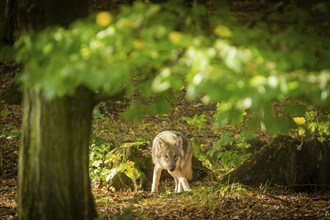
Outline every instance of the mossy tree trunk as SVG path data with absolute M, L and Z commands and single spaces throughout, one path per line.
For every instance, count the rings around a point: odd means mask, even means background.
M 41 92 L 34 88 L 25 91 L 24 101 L 23 134 L 19 165 L 18 215 L 19 219 L 92 219 L 97 216 L 91 191 L 88 169 L 89 152 L 89 141 L 92 117 L 91 118 L 93 105 L 92 93 L 84 89 L 78 89 L 72 97 L 57 98 L 51 101 L 45 100 Z
M 18 195 L 18 219 L 94 219 L 97 215 L 92 195 L 88 170 L 89 148 L 89 143 L 92 117 L 93 101 L 92 92 L 80 87 L 72 96 L 56 98 L 50 101 L 45 99 L 42 92 L 36 87 L 24 88 L 23 119 L 23 134 L 19 160 Z M 21 28 L 28 33 L 38 31 L 50 25 L 58 25 L 66 27 L 74 20 L 88 15 L 87 0 L 58 0 L 54 1 L 42 0 L 20 0 L 18 4 L 18 21 Z

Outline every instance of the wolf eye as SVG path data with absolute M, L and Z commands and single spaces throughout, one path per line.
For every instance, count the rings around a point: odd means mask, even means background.
M 165 155 L 165 158 L 168 159 L 170 157 L 167 155 Z

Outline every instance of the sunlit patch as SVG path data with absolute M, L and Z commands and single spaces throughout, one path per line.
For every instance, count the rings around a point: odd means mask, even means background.
M 203 75 L 200 73 L 199 73 L 195 75 L 193 79 L 193 81 L 194 85 L 198 85 L 202 82 L 203 78 Z
M 242 107 L 248 109 L 246 108 L 250 108 L 252 105 L 252 99 L 249 97 L 248 97 L 242 100 Z
M 154 80 L 152 84 L 152 89 L 156 92 L 161 92 L 165 91 L 171 87 L 171 85 L 168 79 L 171 73 L 171 70 L 169 68 L 165 68 Z
M 278 78 L 274 76 L 270 76 L 269 78 L 268 76 L 268 83 L 270 87 L 275 88 L 279 85 L 279 83 Z

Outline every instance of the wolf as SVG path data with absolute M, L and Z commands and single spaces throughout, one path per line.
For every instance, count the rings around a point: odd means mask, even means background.
M 177 131 L 168 130 L 160 132 L 153 140 L 152 145 L 152 158 L 154 165 L 153 177 L 152 186 L 151 192 L 156 193 L 158 192 L 158 187 L 162 169 L 166 169 L 169 173 L 175 180 L 175 188 L 174 192 L 179 193 L 183 191 L 190 191 L 191 189 L 187 181 L 192 179 L 192 160 L 193 150 L 190 142 L 187 136 L 181 132 Z

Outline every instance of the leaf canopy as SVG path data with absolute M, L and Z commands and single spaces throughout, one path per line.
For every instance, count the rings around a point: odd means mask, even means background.
M 128 97 L 138 93 L 144 99 L 133 102 L 126 114 L 127 118 L 138 117 L 144 113 L 157 113 L 166 111 L 171 107 L 165 97 L 174 95 L 173 91 L 186 89 L 188 99 L 203 96 L 206 101 L 219 103 L 216 118 L 219 123 L 241 121 L 247 109 L 252 109 L 253 114 L 250 119 L 250 128 L 255 128 L 262 124 L 269 130 L 278 131 L 288 123 L 278 123 L 271 106 L 274 100 L 282 100 L 290 97 L 301 101 L 306 109 L 329 109 L 330 53 L 330 42 L 328 37 L 320 33 L 320 27 L 306 26 L 305 22 L 312 16 L 298 8 L 289 8 L 284 11 L 293 25 L 279 27 L 275 24 L 271 26 L 261 20 L 252 29 L 235 23 L 228 10 L 223 8 L 213 16 L 207 14 L 207 10 L 201 6 L 190 8 L 171 3 L 162 5 L 148 4 L 136 2 L 131 6 L 123 7 L 116 16 L 106 12 L 76 22 L 66 29 L 60 27 L 50 28 L 38 33 L 23 36 L 17 43 L 17 60 L 25 64 L 25 72 L 21 80 L 25 87 L 40 87 L 48 99 L 72 94 L 78 86 L 84 86 L 93 91 L 114 94 L 123 89 Z M 327 13 L 329 9 L 324 4 L 314 8 L 321 13 Z M 205 26 L 205 16 L 209 21 L 210 28 Z M 278 18 L 278 14 L 272 13 L 274 19 Z

